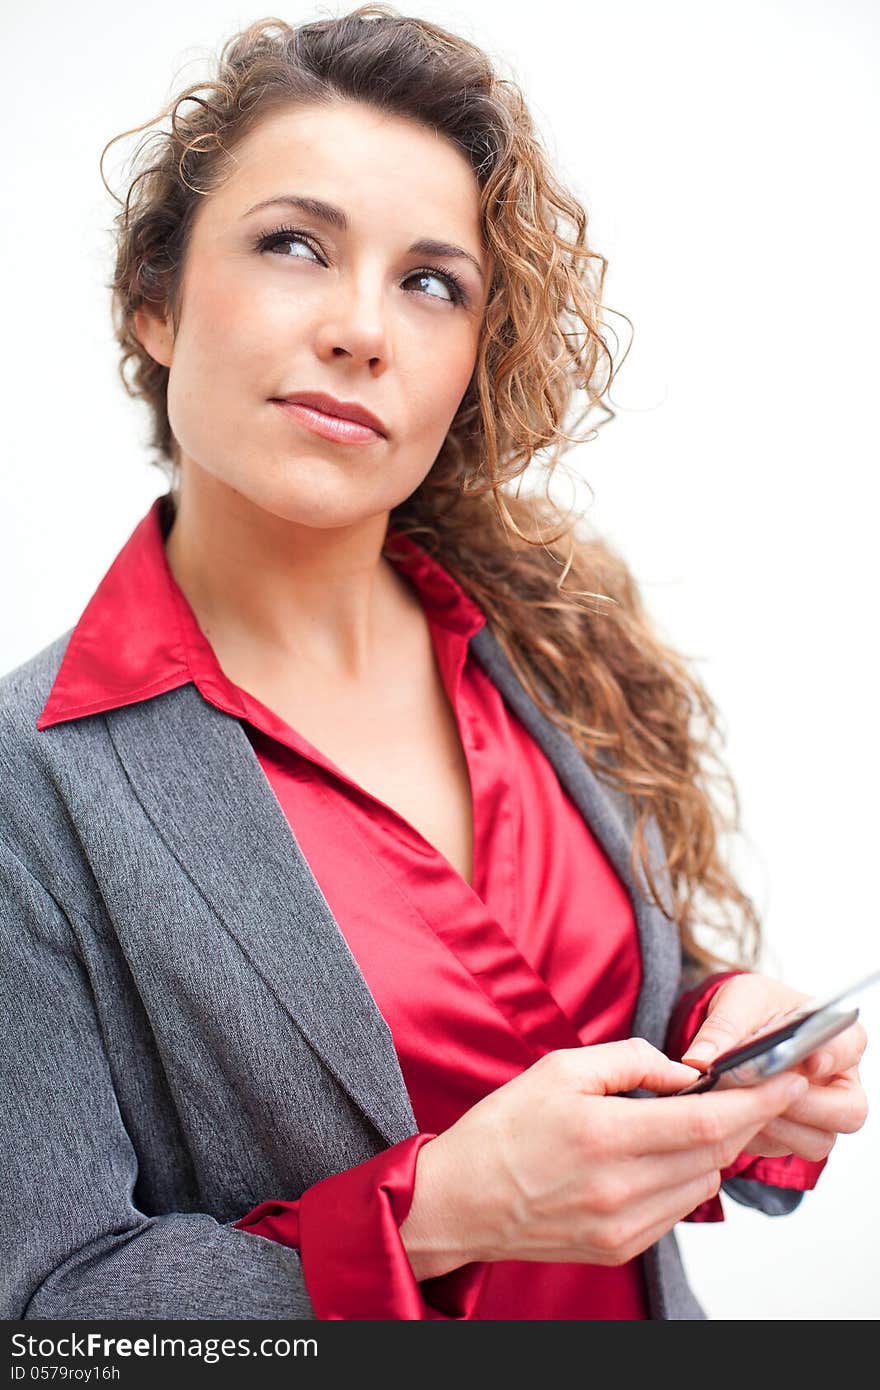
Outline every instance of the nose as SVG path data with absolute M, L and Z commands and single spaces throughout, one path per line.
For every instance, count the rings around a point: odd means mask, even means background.
M 322 307 L 322 321 L 317 332 L 317 347 L 321 356 L 347 355 L 356 360 L 370 364 L 390 362 L 390 337 L 384 288 L 377 273 L 370 275 L 366 270 L 360 276 L 340 279 Z

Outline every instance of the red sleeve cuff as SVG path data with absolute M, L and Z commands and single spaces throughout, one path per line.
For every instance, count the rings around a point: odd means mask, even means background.
M 376 1320 L 466 1320 L 474 1317 L 476 1305 L 490 1267 L 488 1263 L 470 1263 L 443 1275 L 417 1282 L 398 1231 L 412 1203 L 418 1153 L 422 1145 L 436 1137 L 433 1133 L 418 1133 L 385 1150 L 365 1162 L 318 1181 L 293 1202 L 273 1200 L 263 1202 L 236 1223 L 236 1227 L 299 1249 L 304 1281 L 317 1319 Z
M 776 1158 L 756 1156 L 743 1151 L 730 1166 L 722 1170 L 722 1180 L 735 1177 L 790 1189 L 809 1190 L 814 1187 L 828 1159 L 812 1162 L 791 1154 Z M 711 975 L 680 997 L 673 1011 L 667 1031 L 666 1052 L 672 1060 L 679 1061 L 706 1018 L 711 1000 L 725 981 L 745 971 L 731 970 Z M 720 1221 L 725 1218 L 720 1196 L 715 1196 L 698 1207 L 684 1219 L 691 1222 Z

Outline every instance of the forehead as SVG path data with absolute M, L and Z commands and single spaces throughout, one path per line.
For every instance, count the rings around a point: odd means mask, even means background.
M 418 219 L 420 232 L 469 234 L 481 244 L 479 221 L 480 190 L 468 159 L 449 139 L 413 119 L 384 113 L 363 104 L 348 101 L 324 105 L 310 104 L 270 114 L 235 147 L 231 173 L 224 185 L 207 199 L 221 215 L 241 215 L 256 202 L 285 193 L 307 194 L 344 207 L 356 225 L 361 217 L 410 225 Z

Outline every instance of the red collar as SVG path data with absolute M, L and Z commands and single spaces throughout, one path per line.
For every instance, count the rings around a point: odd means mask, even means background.
M 223 691 L 225 705 L 236 688 L 227 680 L 188 602 L 170 570 L 164 546 L 173 513 L 170 493 L 156 498 L 106 572 L 72 632 L 55 679 L 35 726 L 41 731 L 51 725 L 150 698 L 192 681 L 213 698 Z M 387 557 L 413 582 L 429 620 L 467 639 L 487 622 L 483 612 L 439 562 L 432 558 L 412 539 L 389 527 L 387 535 L 404 558 Z

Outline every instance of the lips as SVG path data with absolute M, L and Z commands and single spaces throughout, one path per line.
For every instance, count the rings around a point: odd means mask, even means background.
M 357 402 L 339 400 L 326 393 L 316 392 L 294 392 L 275 399 L 292 404 L 304 405 L 328 415 L 362 425 L 375 431 L 383 437 L 387 437 L 387 430 L 382 420 Z

